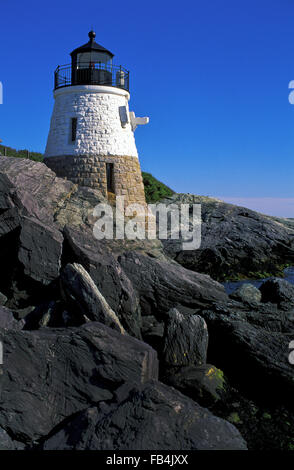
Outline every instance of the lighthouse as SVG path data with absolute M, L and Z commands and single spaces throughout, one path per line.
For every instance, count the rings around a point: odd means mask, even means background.
M 130 98 L 129 87 L 130 72 L 123 67 L 113 64 L 113 54 L 95 41 L 96 33 L 90 30 L 87 43 L 71 52 L 71 65 L 57 66 L 54 79 L 54 106 L 46 148 L 44 161 L 58 176 L 68 179 L 77 184 L 100 190 L 109 201 L 114 201 L 116 196 L 125 196 L 125 203 L 145 203 L 144 188 L 134 135 L 136 126 L 149 123 L 149 117 L 140 118 L 136 117 L 134 112 L 130 112 L 128 103 Z

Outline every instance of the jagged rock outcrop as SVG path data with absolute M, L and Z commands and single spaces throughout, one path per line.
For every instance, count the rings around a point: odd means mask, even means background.
M 6 304 L 7 300 L 8 300 L 6 296 L 0 292 L 0 306 L 4 306 Z
M 0 305 L 0 328 L 5 329 L 9 329 L 20 330 L 22 329 L 24 325 L 24 321 L 22 320 L 19 321 L 15 319 L 12 312 L 8 309 Z
M 163 350 L 161 358 L 165 366 L 177 366 L 202 365 L 206 363 L 207 350 L 208 344 L 208 335 L 207 326 L 203 318 L 197 315 L 184 315 L 174 308 L 167 313 L 167 320 L 165 323 L 165 328 L 163 346 Z
M 123 335 L 97 322 L 92 322 L 78 328 L 56 329 L 44 329 L 33 331 L 0 330 L 0 340 L 3 344 L 4 358 L 3 376 L 1 381 L 0 400 L 0 426 L 14 439 L 28 444 L 45 436 L 56 426 L 66 418 L 81 410 L 105 400 L 111 400 L 116 390 L 125 382 L 142 383 L 158 377 L 157 353 L 149 346 L 129 336 Z
M 0 162 L 0 339 L 4 345 L 4 365 L 0 367 L 0 447 L 11 449 L 25 448 L 123 449 L 148 448 L 152 449 L 245 448 L 245 444 L 234 426 L 217 418 L 198 405 L 213 407 L 217 404 L 216 414 L 222 416 L 222 405 L 230 412 L 223 417 L 230 419 L 234 403 L 226 401 L 228 396 L 238 397 L 239 391 L 253 395 L 263 407 L 263 398 L 288 404 L 293 394 L 293 368 L 287 357 L 294 330 L 294 298 L 292 286 L 279 281 L 264 286 L 260 291 L 248 286 L 228 297 L 223 286 L 197 269 L 210 273 L 216 278 L 273 268 L 292 259 L 293 235 L 291 228 L 262 215 L 213 200 L 178 194 L 174 199 L 183 202 L 203 202 L 203 236 L 200 250 L 183 252 L 178 241 L 165 241 L 164 251 L 159 241 L 96 240 L 93 235 L 93 209 L 103 198 L 98 191 L 80 187 L 59 178 L 44 165 L 26 160 L 2 157 Z M 251 426 L 235 421 L 245 435 L 251 436 Z M 165 385 L 158 382 L 158 361 L 156 351 L 159 358 L 160 379 Z M 169 386 L 177 388 L 185 397 Z
M 78 264 L 67 264 L 62 272 L 60 280 L 65 299 L 70 307 L 70 310 L 77 311 L 81 318 L 84 317 L 92 321 L 98 321 L 124 334 L 125 331 L 115 313 L 110 307 L 105 299 L 100 292 L 90 276 L 82 266 Z
M 21 221 L 20 244 L 18 252 L 18 258 L 24 269 L 24 274 L 33 279 L 46 285 L 58 278 L 60 270 L 63 240 L 63 237 L 59 230 L 32 218 L 23 217 Z
M 105 199 L 99 191 L 88 188 L 77 186 L 69 181 L 59 178 L 44 164 L 21 158 L 5 157 L 0 158 L 0 212 L 10 209 L 16 209 L 19 215 L 21 215 L 33 217 L 48 225 L 55 222 L 62 228 L 68 222 L 74 226 L 79 226 L 84 223 L 91 223 L 93 207 L 97 204 Z
M 25 449 L 25 445 L 23 443 L 16 441 L 12 439 L 11 438 L 6 431 L 1 428 L 0 429 L 0 451 L 3 450 L 7 451 L 8 450 L 12 451 L 17 450 L 23 450 Z
M 125 392 L 125 396 L 120 398 L 118 402 L 108 406 L 87 408 L 64 425 L 62 429 L 45 441 L 43 449 L 48 450 L 56 450 L 60 449 L 73 450 L 108 450 L 112 449 L 141 450 L 246 450 L 246 444 L 235 427 L 221 419 L 214 417 L 211 413 L 177 391 L 158 382 L 153 381 L 141 386 L 137 386 Z
M 137 338 L 141 339 L 141 312 L 139 298 L 132 284 L 107 246 L 95 239 L 91 230 L 84 227 L 82 231 L 69 226 L 66 226 L 64 231 L 65 243 L 64 255 L 65 261 L 72 263 L 79 263 L 85 268 L 102 294 L 118 317 L 126 331 Z
M 194 365 L 178 367 L 166 367 L 162 372 L 161 380 L 165 383 L 177 389 L 194 400 L 199 401 L 205 406 L 208 406 L 220 400 L 226 400 L 226 384 L 223 372 L 221 370 L 210 364 L 203 364 L 205 365 L 194 366 Z
M 181 306 L 193 309 L 205 306 L 218 301 L 225 301 L 227 297 L 223 286 L 213 280 L 208 276 L 190 271 L 175 263 L 171 263 L 166 260 L 156 259 L 150 256 L 144 255 L 138 252 L 129 252 L 119 256 L 118 260 L 124 271 L 132 282 L 140 297 L 141 308 L 144 315 L 154 315 L 158 318 L 162 318 L 170 308 Z
M 42 288 L 58 279 L 61 263 L 61 255 L 63 244 L 62 230 L 66 222 L 75 227 L 88 226 L 93 222 L 92 212 L 96 204 L 104 200 L 99 191 L 79 187 L 70 182 L 59 178 L 48 168 L 44 164 L 18 158 L 2 157 L 0 161 L 0 264 L 6 268 L 0 271 L 0 284 L 3 292 L 8 298 L 8 306 L 14 308 L 25 308 L 40 301 L 40 297 L 46 298 L 46 289 Z
M 278 305 L 278 307 L 287 310 L 294 306 L 294 286 L 285 280 L 281 279 L 274 278 L 266 281 L 261 285 L 260 290 L 262 297 L 263 302 L 270 302 Z
M 216 199 L 188 194 L 176 194 L 160 202 L 168 204 L 201 204 L 202 222 L 202 237 L 200 249 L 190 251 L 182 250 L 182 240 L 162 240 L 165 253 L 185 267 L 194 271 L 206 273 L 210 275 L 215 279 L 222 281 L 229 277 L 243 277 L 247 278 L 265 272 L 274 274 L 281 272 L 281 266 L 289 263 L 294 265 L 294 227 L 287 226 L 272 218 L 245 208 L 226 203 Z
M 234 380 L 240 383 L 244 389 L 258 396 L 264 395 L 269 399 L 275 401 L 283 389 L 283 399 L 289 402 L 294 390 L 293 367 L 288 361 L 289 349 L 289 343 L 294 333 L 293 322 L 280 318 L 280 324 L 278 323 L 279 311 L 269 315 L 256 311 L 255 313 L 249 312 L 235 304 L 230 307 L 226 306 L 219 306 L 213 310 L 203 310 L 201 314 L 207 323 L 210 337 L 208 360 L 234 376 Z

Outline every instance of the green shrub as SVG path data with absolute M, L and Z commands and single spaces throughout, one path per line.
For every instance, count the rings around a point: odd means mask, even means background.
M 143 172 L 142 173 L 145 190 L 145 195 L 147 203 L 154 203 L 165 197 L 169 197 L 173 195 L 174 191 L 161 182 L 159 181 L 149 173 Z

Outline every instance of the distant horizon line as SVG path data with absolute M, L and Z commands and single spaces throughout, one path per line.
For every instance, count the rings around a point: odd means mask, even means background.
M 276 217 L 285 218 L 289 219 L 294 218 L 294 198 L 288 197 L 273 197 L 269 196 L 259 197 L 247 197 L 225 196 L 219 196 L 213 196 L 227 203 L 231 203 L 240 206 L 268 215 Z

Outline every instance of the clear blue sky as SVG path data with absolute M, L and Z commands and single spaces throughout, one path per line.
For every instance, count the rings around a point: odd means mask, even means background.
M 273 210 L 277 215 L 294 216 L 293 182 L 294 170 L 294 108 L 288 101 L 288 84 L 294 77 L 294 0 L 191 0 L 173 1 L 161 0 L 137 1 L 84 2 L 80 0 L 18 1 L 0 0 L 1 14 L 0 43 L 0 80 L 3 84 L 4 102 L 0 107 L 0 137 L 6 145 L 38 151 L 44 151 L 53 104 L 53 73 L 56 66 L 70 62 L 69 52 L 88 41 L 87 34 L 92 25 L 96 33 L 96 40 L 115 54 L 114 62 L 128 68 L 131 73 L 131 97 L 130 108 L 139 116 L 150 116 L 150 123 L 138 129 L 135 133 L 142 169 L 152 173 L 177 191 L 231 198 L 274 198 L 288 201 L 286 213 L 282 206 Z

